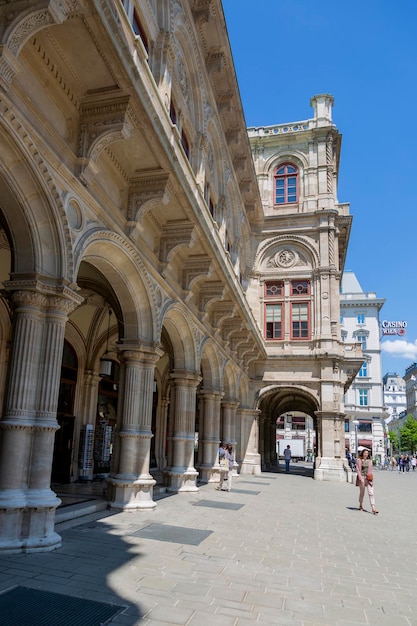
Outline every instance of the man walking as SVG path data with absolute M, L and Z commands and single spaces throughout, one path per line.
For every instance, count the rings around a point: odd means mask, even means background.
M 291 456 L 291 450 L 290 445 L 287 445 L 287 447 L 284 451 L 285 467 L 285 469 L 286 473 L 289 473 L 289 469 Z

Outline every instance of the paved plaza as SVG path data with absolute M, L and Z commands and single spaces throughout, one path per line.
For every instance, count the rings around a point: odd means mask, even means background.
M 57 593 L 123 607 L 108 623 L 132 625 L 242 626 L 260 624 L 311 626 L 315 625 L 348 626 L 358 625 L 417 626 L 417 472 L 400 475 L 398 471 L 375 472 L 375 493 L 379 516 L 372 515 L 366 494 L 364 513 L 357 510 L 358 490 L 353 484 L 314 481 L 308 468 L 295 464 L 289 476 L 280 471 L 235 478 L 232 493 L 216 491 L 213 485 L 203 485 L 198 493 L 162 497 L 154 511 L 138 513 L 112 513 L 105 511 L 57 525 L 57 530 L 63 538 L 63 547 L 52 553 L 0 556 L 0 589 L 2 593 L 16 586 Z M 17 626 L 56 625 L 52 614 L 50 621 L 21 623 Z M 2 626 L 10 624 L 0 618 Z

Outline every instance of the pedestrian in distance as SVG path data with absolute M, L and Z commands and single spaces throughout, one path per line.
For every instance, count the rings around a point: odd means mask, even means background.
M 229 464 L 226 458 L 226 449 L 227 447 L 225 443 L 221 443 L 218 451 L 220 471 L 220 478 L 219 483 L 216 487 L 216 490 L 222 490 L 223 483 L 226 478 L 228 471 Z
M 398 469 L 400 473 L 405 471 L 405 464 L 404 455 L 400 455 L 398 463 Z
M 376 509 L 375 504 L 372 465 L 372 461 L 369 455 L 369 451 L 365 449 L 359 452 L 356 465 L 357 471 L 356 486 L 359 486 L 359 510 L 364 512 L 363 503 L 365 488 L 367 488 L 369 500 L 371 505 L 373 515 L 378 514 L 378 510 Z
M 284 451 L 285 468 L 285 472 L 289 474 L 291 455 L 291 449 L 289 443 Z
M 231 443 L 227 443 L 225 454 L 226 459 L 228 462 L 227 485 L 227 491 L 230 492 L 232 487 L 232 476 L 235 459 L 232 445 Z

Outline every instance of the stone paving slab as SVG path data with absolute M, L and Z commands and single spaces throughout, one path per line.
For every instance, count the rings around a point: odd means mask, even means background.
M 375 472 L 375 488 L 378 516 L 371 516 L 369 502 L 364 513 L 357 510 L 358 490 L 353 484 L 320 482 L 302 474 L 299 463 L 294 474 L 266 472 L 260 476 L 234 477 L 232 493 L 216 491 L 213 485 L 204 485 L 199 492 L 160 499 L 155 511 L 116 513 L 105 510 L 90 517 L 65 522 L 56 528 L 63 538 L 63 547 L 56 551 L 44 554 L 0 556 L 0 593 L 17 585 L 99 601 L 107 601 L 126 607 L 110 624 L 162 626 L 172 624 L 188 626 L 248 626 L 253 624 L 305 626 L 417 626 L 417 472 L 406 474 L 387 471 Z M 153 526 L 156 530 L 176 528 L 175 544 L 154 533 L 150 538 L 142 530 Z

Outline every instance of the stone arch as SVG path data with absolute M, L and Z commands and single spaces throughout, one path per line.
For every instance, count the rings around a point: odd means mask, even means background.
M 249 382 L 246 376 L 241 375 L 239 381 L 239 398 L 241 407 L 245 407 L 245 408 L 249 407 L 250 403 L 249 390 Z
M 216 187 L 216 189 L 220 191 L 225 189 L 225 180 L 226 160 L 221 139 L 221 128 L 219 127 L 217 119 L 212 117 L 206 121 L 207 129 L 207 138 L 209 149 L 211 149 L 213 153 L 217 155 L 217 158 L 213 159 L 212 170 L 210 163 L 210 157 L 209 150 L 207 155 L 208 167 L 212 181 Z
M 153 286 L 138 258 L 133 248 L 121 236 L 109 231 L 98 230 L 88 233 L 80 241 L 75 255 L 78 269 L 82 260 L 91 264 L 106 277 L 119 301 L 123 318 L 123 341 L 140 339 L 144 341 L 156 341 L 159 336 L 157 325 L 157 308 Z
M 9 51 L 13 56 L 17 58 L 22 48 L 29 39 L 42 29 L 55 24 L 59 24 L 67 19 L 70 5 L 65 2 L 42 2 L 40 8 L 36 6 L 26 11 L 10 12 L 11 18 L 10 22 L 4 31 L 1 42 Z
M 222 363 L 215 345 L 212 341 L 208 340 L 203 347 L 201 357 L 201 368 L 203 380 L 203 387 L 209 389 L 218 390 L 222 389 Z
M 175 78 L 191 119 L 192 128 L 196 134 L 204 132 L 204 98 L 205 90 L 202 72 L 198 62 L 197 45 L 194 34 L 184 12 L 177 3 L 173 3 L 171 13 L 171 33 L 174 45 L 177 49 L 173 74 Z M 188 94 L 193 94 L 193 100 L 188 100 Z
M 312 241 L 304 237 L 293 235 L 281 235 L 264 241 L 259 247 L 256 256 L 255 255 L 254 267 L 259 270 L 263 265 L 268 254 L 272 254 L 274 248 L 278 249 L 280 245 L 287 244 L 296 246 L 306 254 L 311 263 L 311 267 L 314 269 L 320 266 L 320 260 L 319 251 Z
M 0 208 L 12 242 L 12 271 L 16 273 L 36 272 L 46 277 L 57 278 L 67 277 L 72 282 L 73 264 L 71 246 L 71 238 L 66 215 L 58 192 L 53 182 L 46 165 L 23 127 L 5 113 L 2 120 L 2 130 L 0 144 Z
M 193 323 L 189 315 L 176 304 L 167 309 L 163 319 L 163 325 L 169 337 L 172 346 L 173 358 L 173 368 L 177 370 L 185 370 L 197 372 L 199 371 L 198 347 L 199 343 Z
M 239 386 L 237 373 L 231 361 L 228 361 L 225 366 L 224 371 L 224 398 L 228 400 L 234 400 L 238 399 L 238 392 Z
M 308 414 L 313 418 L 320 405 L 320 401 L 318 393 L 302 385 L 296 386 L 290 386 L 283 383 L 269 385 L 261 389 L 256 396 L 254 408 L 266 410 L 270 419 L 273 419 L 273 415 L 277 414 L 277 416 L 283 413 L 293 410 L 299 410 Z
M 308 161 L 306 155 L 302 152 L 298 150 L 288 150 L 287 152 L 281 153 L 275 153 L 272 155 L 265 161 L 259 174 L 269 175 L 278 165 L 282 163 L 291 162 L 298 167 L 300 171 L 305 170 L 308 166 Z

